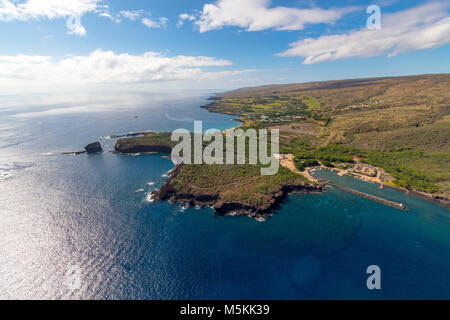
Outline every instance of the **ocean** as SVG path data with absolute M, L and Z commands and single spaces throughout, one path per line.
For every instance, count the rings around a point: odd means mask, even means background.
M 210 209 L 183 208 L 166 202 L 152 202 L 149 195 L 164 183 L 166 173 L 173 168 L 173 163 L 162 154 L 128 156 L 112 153 L 115 141 L 107 136 L 145 130 L 170 131 L 179 128 L 193 129 L 193 120 L 202 120 L 204 128 L 226 129 L 238 125 L 232 116 L 210 113 L 200 108 L 211 94 L 153 94 L 133 93 L 0 96 L 0 298 L 5 299 L 422 299 L 450 299 L 450 213 L 448 209 L 389 188 L 380 191 L 375 185 L 326 171 L 317 171 L 316 175 L 342 185 L 406 204 L 410 210 L 401 211 L 331 187 L 322 194 L 293 194 L 265 223 L 246 217 L 216 217 Z M 371 265 L 378 265 L 381 271 L 381 290 L 368 290 L 366 269 Z M 86 144 L 99 140 L 106 151 L 95 155 L 64 155 L 61 153 L 82 150 Z

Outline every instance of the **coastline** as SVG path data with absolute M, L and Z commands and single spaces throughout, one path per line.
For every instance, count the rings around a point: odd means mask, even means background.
M 334 171 L 355 179 L 379 185 L 383 187 L 391 188 L 402 192 L 408 196 L 413 196 L 421 199 L 426 201 L 434 203 L 443 207 L 450 208 L 450 199 L 444 195 L 427 193 L 419 190 L 409 189 L 397 186 L 390 184 L 381 183 L 373 180 L 373 178 L 359 175 L 358 176 L 349 174 L 343 169 L 335 168 L 331 168 L 323 166 L 318 166 L 314 167 L 306 168 L 308 170 L 308 174 L 312 170 L 327 170 Z
M 400 187 L 387 185 L 385 186 L 402 191 L 407 195 L 416 197 L 439 205 L 448 208 L 450 208 L 450 198 L 440 194 L 432 194 L 417 190 L 412 190 Z
M 182 206 L 197 207 L 211 207 L 217 215 L 244 215 L 257 218 L 266 218 L 273 213 L 290 193 L 297 192 L 313 193 L 325 191 L 319 183 L 308 183 L 295 175 L 284 176 L 281 182 L 264 178 L 254 179 L 253 174 L 231 178 L 237 172 L 242 168 L 229 167 L 220 169 L 217 176 L 211 175 L 210 188 L 194 184 L 194 189 L 190 188 L 193 180 L 186 180 L 183 174 L 189 167 L 182 171 L 183 166 L 177 166 L 165 175 L 168 179 L 164 182 L 163 186 L 152 194 L 152 201 L 168 201 L 174 203 L 178 203 Z M 160 133 L 152 132 L 144 135 L 118 139 L 115 146 L 115 154 L 134 155 L 148 152 L 170 154 L 174 145 L 170 140 L 170 133 L 164 132 Z M 236 179 L 235 183 L 230 183 L 225 188 L 234 188 L 234 195 L 230 196 L 229 190 L 217 190 L 222 188 L 218 185 L 224 186 L 224 182 L 216 177 Z M 209 175 L 212 168 L 199 168 L 192 168 L 191 174 L 198 176 Z M 171 185 L 171 181 L 181 173 L 183 183 L 175 188 Z M 233 119 L 238 125 L 221 131 L 225 134 L 241 126 L 245 123 L 238 119 Z M 247 184 L 246 190 L 251 192 L 247 195 L 242 195 L 241 184 Z M 263 185 L 270 186 L 270 190 L 262 191 L 255 188 Z M 255 197 L 259 199 L 255 202 Z
M 181 190 L 177 190 L 171 183 L 181 172 L 183 165 L 178 165 L 168 173 L 169 177 L 161 188 L 153 193 L 152 199 L 156 201 L 167 201 L 171 203 L 177 203 L 184 207 L 210 207 L 216 214 L 224 216 L 229 215 L 244 215 L 255 218 L 266 218 L 273 214 L 273 211 L 279 208 L 280 204 L 285 201 L 288 195 L 296 192 L 307 193 L 319 193 L 325 191 L 324 185 L 288 184 L 282 185 L 277 191 L 269 195 L 271 199 L 265 203 L 259 205 L 249 204 L 244 201 L 234 200 L 228 200 L 222 199 L 220 193 L 202 193 L 198 194 Z
M 262 216 L 271 213 L 280 202 L 279 198 L 285 198 L 290 192 L 297 191 L 301 192 L 305 190 L 305 186 L 286 186 L 287 190 L 282 187 L 278 192 L 282 193 L 273 195 L 274 202 L 266 208 L 253 207 L 238 201 L 229 201 L 221 203 L 218 195 L 214 195 L 208 194 L 198 195 L 180 192 L 169 192 L 169 190 L 163 188 L 169 185 L 171 180 L 177 176 L 180 170 L 177 166 L 173 171 L 155 199 L 177 202 L 183 205 L 198 206 L 202 207 L 210 205 L 217 214 L 228 214 L 232 213 L 250 215 Z M 310 175 L 310 171 L 314 169 L 323 169 L 336 171 L 340 175 L 346 175 L 353 178 L 380 185 L 380 188 L 389 187 L 402 191 L 407 195 L 412 195 L 445 207 L 450 207 L 450 199 L 442 195 L 431 194 L 417 190 L 411 190 L 382 182 L 379 177 L 372 177 L 356 174 L 350 174 L 347 170 L 336 168 L 330 168 L 323 165 L 307 168 L 302 172 L 296 170 L 295 165 L 285 164 L 284 161 L 292 162 L 294 160 L 290 158 L 286 160 L 281 159 L 281 165 L 288 168 L 295 173 L 304 177 L 311 183 L 312 188 L 316 188 L 319 183 L 320 193 L 324 187 L 317 179 Z M 124 154 L 147 152 L 154 152 L 171 153 L 171 146 L 168 144 L 156 144 L 150 145 L 138 144 L 131 147 L 126 147 L 120 144 L 120 139 L 116 146 L 116 152 Z M 219 113 L 240 117 L 232 120 L 241 123 L 228 129 L 222 130 L 223 135 L 248 124 L 248 121 L 243 120 L 244 115 L 235 114 L 218 110 L 210 110 L 207 105 L 199 106 L 211 113 Z M 147 130 L 143 135 L 149 137 L 154 134 Z M 218 100 L 211 96 L 210 100 Z M 379 168 L 381 173 L 385 171 L 381 168 Z

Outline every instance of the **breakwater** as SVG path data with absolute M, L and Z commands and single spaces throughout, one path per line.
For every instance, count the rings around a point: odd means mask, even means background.
M 385 205 L 390 206 L 396 208 L 400 210 L 408 210 L 408 209 L 404 204 L 395 202 L 388 200 L 375 196 L 352 189 L 334 184 L 333 182 L 326 180 L 328 181 L 319 181 L 324 185 L 329 185 L 346 192 L 351 193 L 364 198 L 381 203 Z

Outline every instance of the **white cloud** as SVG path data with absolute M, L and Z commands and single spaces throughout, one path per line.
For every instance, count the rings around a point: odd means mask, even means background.
M 119 23 L 124 19 L 132 21 L 139 21 L 149 28 L 162 28 L 167 26 L 168 19 L 164 17 L 156 19 L 151 19 L 149 14 L 143 10 L 123 10 L 118 13 L 111 13 L 108 6 L 99 4 L 105 0 L 11 0 L 0 0 L 0 22 L 21 21 L 29 21 L 43 19 L 54 19 L 63 18 L 67 19 L 68 34 L 82 36 L 86 36 L 86 30 L 81 23 L 81 17 L 87 13 L 94 13 L 103 18 Z
M 35 20 L 43 18 L 52 19 L 72 17 L 80 17 L 87 13 L 97 11 L 98 3 L 103 0 L 22 0 L 16 1 L 4 0 L 0 0 L 0 21 L 4 22 L 17 21 L 26 21 Z M 69 33 L 83 36 L 86 34 L 86 30 L 79 24 L 70 29 L 69 27 Z
M 97 7 L 98 0 L 33 0 L 19 1 L 1 0 L 0 15 L 0 21 L 26 20 L 42 18 L 43 17 L 50 19 L 72 16 L 81 16 L 86 13 L 94 11 Z
M 125 10 L 120 12 L 119 17 L 133 21 L 140 20 L 142 24 L 149 28 L 164 28 L 167 26 L 168 18 L 164 17 L 161 17 L 157 19 L 152 18 L 150 14 L 145 11 L 140 9 L 141 10 Z
M 149 28 L 159 28 L 159 26 L 158 22 L 152 20 L 148 18 L 143 18 L 141 21 L 143 24 Z
M 261 82 L 264 81 L 260 78 L 238 78 L 234 79 L 231 79 L 230 82 L 235 83 L 246 83 L 244 84 L 251 83 Z
M 382 28 L 378 30 L 371 30 L 364 28 L 344 34 L 322 36 L 318 38 L 309 38 L 290 44 L 291 48 L 278 55 L 286 57 L 305 57 L 304 64 L 308 64 L 354 57 L 371 57 L 385 54 L 393 56 L 399 53 L 436 47 L 450 42 L 450 21 L 449 12 L 450 0 L 441 2 L 434 2 L 396 13 L 382 15 Z
M 277 7 L 271 7 L 271 0 L 219 0 L 213 4 L 205 4 L 202 11 L 198 15 L 194 23 L 198 26 L 200 32 L 204 32 L 229 26 L 234 26 L 246 29 L 248 31 L 259 31 L 268 29 L 283 30 L 301 30 L 308 24 L 331 23 L 335 22 L 345 14 L 355 10 L 354 8 L 332 9 L 327 10 L 319 8 L 296 8 L 279 6 Z M 179 23 L 183 23 L 189 16 L 180 16 Z
M 168 20 L 167 18 L 163 17 L 161 18 L 160 18 L 156 21 L 149 18 L 143 18 L 141 21 L 143 24 L 149 28 L 161 28 L 166 27 Z
M 69 85 L 80 86 L 92 84 L 106 84 L 137 83 L 216 79 L 250 72 L 253 70 L 209 71 L 204 69 L 208 67 L 220 67 L 232 65 L 230 61 L 201 56 L 178 56 L 170 57 L 154 52 L 147 52 L 142 55 L 116 54 L 111 51 L 96 50 L 87 56 L 69 56 L 62 59 L 57 59 L 46 56 L 30 56 L 26 55 L 6 56 L 0 56 L 0 87 L 6 84 L 20 87 L 37 84 L 43 84 L 49 87 L 56 85 L 62 86 Z
M 160 26 L 165 27 L 167 26 L 167 21 L 168 23 L 169 19 L 165 17 L 163 17 L 159 18 L 159 20 Z
M 114 16 L 108 12 L 104 11 L 106 12 L 102 12 L 97 16 L 106 18 L 114 22 L 119 23 L 121 22 L 120 16 Z
M 114 17 L 110 14 L 106 12 L 103 12 L 99 14 L 100 17 L 104 17 L 109 19 L 113 21 L 114 21 Z
M 144 11 L 142 10 L 124 10 L 120 12 L 120 15 L 125 18 L 129 20 L 134 21 L 140 18 L 144 13 Z
M 180 14 L 178 17 L 177 27 L 181 27 L 185 22 L 186 21 L 191 21 L 191 22 L 196 20 L 196 16 L 191 14 L 183 13 L 184 14 Z

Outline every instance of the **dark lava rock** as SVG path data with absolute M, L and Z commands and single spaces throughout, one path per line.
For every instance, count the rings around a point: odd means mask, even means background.
M 88 144 L 85 148 L 86 152 L 89 154 L 96 153 L 104 151 L 103 150 L 100 143 L 98 142 Z

